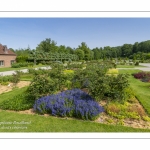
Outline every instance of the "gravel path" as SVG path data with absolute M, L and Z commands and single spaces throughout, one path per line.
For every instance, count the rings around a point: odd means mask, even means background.
M 16 72 L 14 71 L 3 71 L 5 72 L 0 72 L 0 75 L 4 76 L 8 75 L 12 75 L 12 74 Z M 42 69 L 51 69 L 50 65 L 49 67 L 43 67 L 35 68 L 35 70 Z M 23 72 L 25 73 L 28 72 L 28 69 L 21 69 L 23 70 L 18 70 Z
M 131 70 L 136 69 L 143 71 L 150 71 L 150 63 L 141 63 L 138 65 L 142 66 L 146 66 L 145 67 L 141 67 L 129 68 L 116 68 L 119 69 L 133 69 Z
M 138 69 L 142 71 L 150 71 L 150 63 L 141 63 L 138 65 L 144 66 L 146 67 L 142 67 L 128 68 L 117 68 L 120 69 Z M 4 76 L 8 75 L 12 75 L 12 74 L 16 72 L 14 71 L 6 71 L 4 72 L 0 72 L 0 75 Z M 36 70 L 40 68 L 43 69 L 51 69 L 50 65 L 49 67 L 43 67 L 35 68 Z M 21 69 L 23 70 L 19 70 L 26 73 L 27 71 L 28 73 L 28 69 Z

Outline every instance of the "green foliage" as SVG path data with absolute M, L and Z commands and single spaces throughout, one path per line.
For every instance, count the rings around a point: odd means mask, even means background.
M 23 63 L 27 61 L 28 60 L 28 56 L 24 55 L 19 55 L 21 56 L 17 56 L 16 61 L 18 63 Z
M 12 80 L 12 76 L 0 76 L 0 83 L 11 82 Z
M 21 93 L 23 94 L 17 94 L 16 96 L 12 97 L 9 98 L 1 103 L 0 104 L 0 108 L 6 110 L 13 110 L 17 111 L 22 110 L 26 110 L 32 108 L 33 104 L 32 101 L 27 101 L 27 97 L 26 93 Z
M 63 72 L 64 76 L 66 79 L 67 80 L 72 81 L 72 80 L 74 76 L 74 71 L 72 70 L 64 70 Z
M 80 49 L 76 49 L 78 50 L 75 50 L 75 54 L 79 57 L 79 60 L 83 60 L 85 56 L 84 51 Z
M 61 64 L 53 64 L 52 69 L 49 73 L 50 78 L 52 78 L 55 82 L 55 86 L 58 91 L 60 91 L 64 90 L 65 86 L 65 84 L 66 80 L 70 80 L 68 79 L 72 77 L 72 75 L 68 75 L 64 74 L 63 70 L 64 72 L 64 66 Z
M 24 73 L 24 74 L 20 76 L 20 80 L 27 81 L 32 81 L 33 77 L 34 77 L 33 74 L 28 73 Z
M 109 69 L 107 73 L 108 74 L 118 74 L 118 69 Z
M 67 64 L 67 69 L 69 69 L 73 70 L 78 69 L 83 67 L 83 64 L 73 63 L 69 63 L 71 64 Z
M 78 47 L 79 50 L 78 50 L 77 49 L 77 53 L 81 59 L 82 58 L 85 60 L 92 60 L 94 58 L 94 54 L 90 49 L 85 42 L 82 42 L 81 45 L 78 46 Z M 80 54 L 79 51 L 80 49 L 81 50 L 84 52 L 82 52 L 80 51 Z M 85 58 L 83 58 L 83 57 L 84 57 Z
M 126 99 L 126 96 L 125 89 L 129 86 L 128 81 L 128 75 L 119 74 L 118 76 L 110 76 L 106 74 L 109 71 L 107 70 L 113 66 L 110 64 L 104 63 L 106 64 L 101 64 L 101 65 L 97 63 L 97 64 L 94 63 L 90 64 L 90 62 L 84 70 L 81 69 L 75 70 L 75 73 L 73 81 L 73 87 L 76 88 L 76 87 L 81 88 L 87 88 L 87 91 L 98 101 L 107 98 L 109 98 L 113 100 L 117 100 L 121 101 Z
M 135 66 L 139 66 L 139 62 L 135 62 Z
M 13 52 L 15 52 L 17 56 L 17 58 L 20 58 L 18 59 L 22 61 L 23 59 L 23 62 L 26 58 L 27 56 L 28 58 L 29 53 L 32 51 L 28 45 L 28 47 L 24 49 L 20 48 L 22 49 L 17 49 Z M 21 57 L 22 57 L 22 58 L 21 59 Z
M 69 90 L 70 90 L 72 86 L 72 82 L 68 80 L 66 80 L 64 84 L 64 88 L 65 87 Z
M 28 60 L 30 61 L 34 61 L 34 63 L 35 63 L 39 62 L 37 63 L 47 64 L 51 64 L 51 62 L 60 61 L 62 62 L 68 60 L 78 60 L 78 56 L 75 54 L 64 53 L 50 52 L 36 51 L 32 51 L 29 56 Z
M 122 101 L 127 100 L 126 88 L 130 87 L 129 86 L 128 79 L 128 75 L 126 74 L 120 74 L 117 76 L 107 76 L 108 84 L 109 85 L 108 92 L 106 92 L 106 95 L 112 99 L 113 100 L 117 100 Z
M 13 63 L 11 67 L 14 68 L 28 67 L 33 67 L 34 63 L 30 62 L 31 63 L 26 62 L 23 62 L 19 63 Z
M 5 86 L 9 84 L 9 82 L 1 82 L 0 84 Z
M 143 120 L 146 121 L 150 122 L 150 117 L 146 116 L 143 116 Z
M 128 108 L 133 107 L 128 103 L 124 103 L 122 104 L 115 102 L 116 103 L 112 102 L 110 103 L 108 103 L 105 107 L 106 113 L 113 117 L 120 119 L 130 118 L 133 119 L 141 119 L 142 116 L 139 116 L 142 114 L 140 114 L 138 109 L 134 109 L 132 110 Z
M 36 47 L 37 51 L 48 52 L 57 52 L 57 48 L 56 44 L 58 44 L 53 40 L 50 39 L 52 38 L 47 38 L 41 42 L 40 43 L 37 47 L 37 49 Z
M 10 66 L 13 68 L 20 68 L 21 67 L 19 63 L 14 63 Z
M 11 81 L 14 85 L 15 87 L 16 85 L 20 80 L 20 74 L 21 73 L 17 72 L 13 74 L 12 77 Z
M 28 99 L 32 101 L 33 101 L 43 96 L 49 95 L 55 93 L 57 89 L 56 85 L 56 81 L 55 81 L 47 76 L 48 75 L 36 75 L 33 79 L 30 85 L 27 90 L 28 95 Z
M 125 87 L 124 93 L 125 91 L 125 99 L 132 103 L 133 102 L 135 102 L 135 94 L 134 90 L 130 87 L 126 88 Z

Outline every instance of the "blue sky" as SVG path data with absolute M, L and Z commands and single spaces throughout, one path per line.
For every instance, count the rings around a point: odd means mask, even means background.
M 150 18 L 0 18 L 0 43 L 14 49 L 25 48 L 29 45 L 31 49 L 35 49 L 39 43 L 47 38 L 51 38 L 52 40 L 56 41 L 58 46 L 61 45 L 69 46 L 73 48 L 77 48 L 82 42 L 86 42 L 90 49 L 97 47 L 112 46 L 110 47 L 116 46 L 120 46 L 126 43 L 130 44 L 134 44 L 136 42 L 140 42 L 150 40 Z

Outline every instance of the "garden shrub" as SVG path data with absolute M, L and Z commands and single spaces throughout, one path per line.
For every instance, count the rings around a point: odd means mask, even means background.
M 143 114 L 145 113 L 141 113 L 140 115 L 140 110 L 142 109 L 132 109 L 133 106 L 131 104 L 127 103 L 121 104 L 117 102 L 110 102 L 112 103 L 108 103 L 105 107 L 105 109 L 106 113 L 113 117 L 120 119 L 124 119 L 128 118 L 135 119 L 142 119 L 141 114 L 145 115 Z
M 144 116 L 142 117 L 144 121 L 149 121 L 150 123 L 150 117 L 146 116 Z
M 127 108 L 128 113 L 129 112 L 136 112 L 139 116 L 143 117 L 141 116 L 146 116 L 146 114 L 143 108 L 142 107 L 142 106 L 135 104 L 130 106 Z
M 74 117 L 87 120 L 94 120 L 100 113 L 104 111 L 102 107 L 96 102 L 94 100 L 91 96 L 84 92 L 79 89 L 74 89 L 70 90 L 67 90 L 55 95 L 46 96 L 41 98 L 36 101 L 35 102 L 34 106 L 34 110 L 39 113 L 42 114 L 48 113 L 55 116 L 59 116 L 63 117 L 67 116 L 70 117 Z
M 127 89 L 126 87 L 124 91 L 125 93 L 125 99 L 129 102 L 133 103 L 137 102 L 135 98 L 135 93 L 131 87 L 127 87 Z
M 74 71 L 72 70 L 64 70 L 63 73 L 66 78 L 66 79 L 71 81 L 72 80 L 74 75 Z
M 14 63 L 10 66 L 13 68 L 27 67 L 31 66 L 32 68 L 34 64 L 33 62 L 27 63 L 29 62 L 23 62 L 21 63 Z
M 12 78 L 12 76 L 0 76 L 0 83 L 11 82 Z
M 150 82 L 150 72 L 146 72 L 142 71 L 143 72 L 140 72 L 132 74 L 134 77 L 134 78 L 139 79 L 143 82 Z
M 68 89 L 71 89 L 72 87 L 72 82 L 74 75 L 74 71 L 72 70 L 64 70 L 62 76 L 61 74 L 61 78 L 63 78 L 63 82 L 62 83 L 64 86 L 65 87 Z
M 135 66 L 139 66 L 139 62 L 135 62 Z
M 120 65 L 125 65 L 126 63 L 125 62 L 121 62 Z
M 33 74 L 26 73 L 20 76 L 20 80 L 27 81 L 31 81 L 33 78 L 34 77 Z
M 114 100 L 119 100 L 120 102 L 123 101 L 127 100 L 126 89 L 127 88 L 129 87 L 128 76 L 127 74 L 120 74 L 117 76 L 109 76 L 107 80 L 108 80 L 109 84 L 109 90 L 106 94 L 107 96 Z
M 14 73 L 13 72 L 11 81 L 15 87 L 17 84 L 20 80 L 20 73 L 18 72 Z
M 55 93 L 57 89 L 56 88 L 56 82 L 52 79 L 46 75 L 36 75 L 31 82 L 31 83 L 28 88 L 27 91 L 28 95 L 30 100 L 35 100 L 40 97 Z
M 9 84 L 9 82 L 1 82 L 0 84 L 5 86 Z
M 108 74 L 118 74 L 118 69 L 109 69 L 107 73 Z
M 142 72 L 134 73 L 133 76 L 137 79 L 141 79 L 145 77 L 146 77 L 147 73 L 143 71 Z
M 67 69 L 71 69 L 72 70 L 76 69 L 83 68 L 83 64 L 76 64 L 78 63 L 74 64 L 72 63 L 67 65 Z
M 150 82 L 150 77 L 146 77 L 140 80 L 143 82 Z
M 18 64 L 19 63 L 25 63 L 27 61 L 28 57 L 29 56 L 20 55 L 22 56 L 17 56 L 16 60 Z
M 71 74 L 69 73 L 65 74 L 64 71 L 64 66 L 59 64 L 55 64 L 55 68 L 53 65 L 53 69 L 49 71 L 48 75 L 54 80 L 55 80 L 55 84 L 57 85 L 54 85 L 58 88 L 56 89 L 60 91 L 64 90 L 65 87 L 64 87 L 66 83 L 66 81 L 71 79 L 73 75 L 71 72 Z
M 18 63 L 14 63 L 10 66 L 13 68 L 20 68 L 20 64 Z
M 30 74 L 33 74 L 37 71 L 35 69 L 31 68 L 29 69 L 28 70 L 29 75 Z
M 107 75 L 108 70 L 113 66 L 111 65 L 101 64 L 91 64 L 87 65 L 86 69 L 82 70 L 82 69 L 75 70 L 75 74 L 73 79 L 72 82 L 73 88 L 87 88 L 88 93 L 94 97 L 97 101 L 107 98 L 109 98 L 115 100 L 117 100 L 116 99 L 121 101 L 126 99 L 125 94 L 125 89 L 129 86 L 128 79 L 128 75 L 120 74 L 116 76 L 111 76 Z

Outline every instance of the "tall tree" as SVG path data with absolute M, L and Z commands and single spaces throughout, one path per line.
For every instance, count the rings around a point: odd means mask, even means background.
M 41 42 L 40 43 L 36 48 L 37 51 L 49 52 L 53 52 L 51 53 L 56 52 L 58 51 L 58 47 L 56 45 L 57 43 L 53 40 L 49 39 L 51 38 L 47 38 Z
M 96 60 L 100 59 L 100 52 L 98 47 L 97 47 L 92 50 L 94 54 L 94 59 Z
M 137 53 L 138 51 L 138 44 L 140 43 L 136 42 L 135 42 L 133 46 L 133 53 Z
M 91 58 L 90 48 L 89 48 L 85 42 L 82 42 L 81 45 L 78 46 L 78 48 L 84 51 L 84 60 L 90 60 Z
M 79 60 L 83 60 L 85 55 L 83 50 L 79 49 L 77 49 L 76 48 L 75 53 L 79 58 Z
M 122 57 L 128 57 L 132 54 L 132 50 L 133 46 L 132 44 L 125 44 L 121 47 L 122 53 Z

